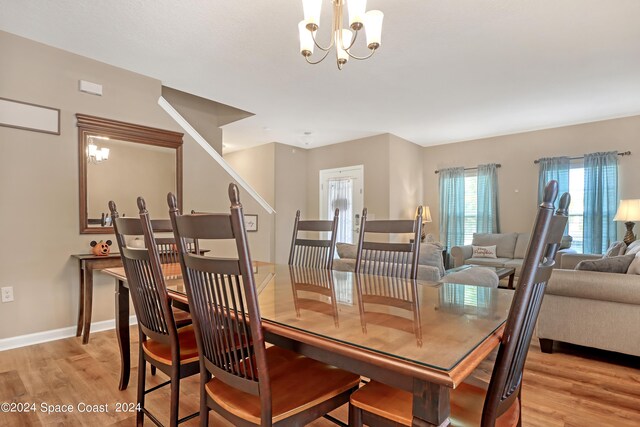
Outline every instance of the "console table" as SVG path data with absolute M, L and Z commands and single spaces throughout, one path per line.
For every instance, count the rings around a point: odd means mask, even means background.
M 92 254 L 76 254 L 71 256 L 79 261 L 79 304 L 76 336 L 82 335 L 82 343 L 87 344 L 89 340 L 92 312 L 93 288 L 93 271 L 122 266 L 121 257 L 119 253 L 110 253 L 109 255 L 99 256 Z

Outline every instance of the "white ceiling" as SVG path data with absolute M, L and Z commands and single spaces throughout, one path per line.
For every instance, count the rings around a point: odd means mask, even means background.
M 0 29 L 162 80 L 163 84 L 251 112 L 256 115 L 224 127 L 225 143 L 231 148 L 276 141 L 307 148 L 388 132 L 424 146 L 640 114 L 640 0 L 370 0 L 368 8 L 384 11 L 383 45 L 371 60 L 350 62 L 339 72 L 331 58 L 316 66 L 307 65 L 298 51 L 297 22 L 302 19 L 301 0 L 55 0 L 0 0 Z M 325 0 L 319 38 L 328 39 L 330 2 Z

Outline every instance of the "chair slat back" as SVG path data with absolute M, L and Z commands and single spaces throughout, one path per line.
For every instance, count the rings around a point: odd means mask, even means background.
M 547 283 L 554 267 L 555 259 L 567 221 L 570 197 L 567 192 L 561 197 L 557 211 L 554 214 L 554 204 L 558 191 L 557 181 L 551 181 L 546 185 L 543 201 L 538 210 L 530 240 L 507 321 L 484 405 L 482 427 L 493 426 L 497 418 L 509 408 L 519 394 L 522 381 L 523 370 L 534 328 L 538 315 Z
M 115 204 L 113 200 L 109 203 L 114 229 L 130 291 L 139 326 L 145 335 L 157 341 L 169 344 L 176 339 L 176 330 L 164 279 L 161 269 L 157 249 L 155 245 L 148 243 L 154 241 L 146 207 L 144 217 L 136 218 L 130 217 L 120 218 Z M 136 248 L 128 247 L 126 243 L 126 236 L 141 236 L 145 236 L 146 248 Z M 144 206 L 144 200 L 140 197 L 138 201 L 139 206 Z
M 288 264 L 296 266 L 304 267 L 328 269 L 332 268 L 336 242 L 336 233 L 339 215 L 339 210 L 336 208 L 333 220 L 300 220 L 300 210 L 297 211 L 294 224 L 293 235 Z M 299 231 L 322 232 L 331 232 L 327 239 L 304 239 L 298 238 Z
M 363 209 L 355 269 L 356 273 L 416 279 L 418 270 L 419 247 L 422 223 L 422 207 L 418 207 L 415 220 L 367 220 L 367 209 Z M 413 234 L 412 243 L 374 242 L 365 240 L 367 233 L 385 234 L 389 235 L 396 234 Z
M 265 348 L 255 282 L 237 186 L 230 183 L 229 194 L 232 205 L 230 214 L 199 213 L 188 215 L 180 215 L 177 208 L 177 200 L 172 193 L 168 198 L 171 219 L 178 249 L 198 346 L 201 357 L 201 366 L 226 384 L 245 392 L 260 396 L 262 403 L 262 420 L 271 420 L 271 395 L 265 355 Z M 188 251 L 185 239 L 205 240 L 235 239 L 238 258 L 223 258 L 204 256 Z

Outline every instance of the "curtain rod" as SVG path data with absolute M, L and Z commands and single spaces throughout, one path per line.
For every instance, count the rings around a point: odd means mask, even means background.
M 467 170 L 476 170 L 479 168 L 477 167 L 471 167 L 469 168 L 464 168 L 465 172 Z M 500 168 L 501 166 L 501 164 L 495 164 L 496 168 Z M 435 174 L 437 174 L 441 171 L 439 170 L 437 170 L 436 169 Z
M 618 155 L 621 156 L 627 156 L 631 155 L 631 151 L 626 151 L 624 152 L 619 152 Z M 579 156 L 577 157 L 570 157 L 569 160 L 574 160 L 583 159 L 586 157 L 584 156 Z M 538 164 L 540 163 L 540 159 L 536 159 L 535 161 L 534 159 L 534 164 Z

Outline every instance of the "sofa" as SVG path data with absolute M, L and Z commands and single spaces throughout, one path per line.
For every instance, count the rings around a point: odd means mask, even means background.
M 554 341 L 559 341 L 637 356 L 640 356 L 640 275 L 574 270 L 575 266 L 582 260 L 601 258 L 602 255 L 567 254 L 561 257 L 560 268 L 555 269 L 547 286 L 537 323 L 536 334 L 540 341 L 542 351 L 548 353 L 552 351 Z
M 529 233 L 514 233 L 474 233 L 471 245 L 459 246 L 455 246 L 451 248 L 450 253 L 454 261 L 454 267 L 458 267 L 467 264 L 481 265 L 495 267 L 510 267 L 515 269 L 515 275 L 519 276 L 520 271 L 529 243 Z M 496 246 L 496 258 L 479 257 L 473 258 L 473 246 Z M 565 236 L 561 247 L 556 256 L 556 264 L 559 265 L 561 257 L 570 253 L 576 253 L 570 248 L 571 240 L 570 236 Z
M 441 244 L 437 243 L 421 243 L 418 264 L 417 280 L 438 282 L 445 272 L 443 261 L 443 248 Z M 357 250 L 357 244 L 337 243 L 336 246 L 339 258 L 334 260 L 333 265 L 333 270 L 344 271 L 355 271 L 355 265 Z

